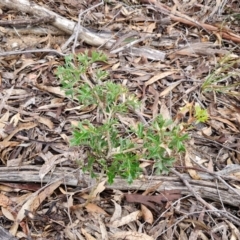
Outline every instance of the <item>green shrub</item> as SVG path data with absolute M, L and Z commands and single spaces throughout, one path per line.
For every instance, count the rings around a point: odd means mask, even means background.
M 130 183 L 137 178 L 141 171 L 140 162 L 141 158 L 154 160 L 157 173 L 167 172 L 169 166 L 172 166 L 174 159 L 174 154 L 185 150 L 184 149 L 183 141 L 187 139 L 187 135 L 182 133 L 180 129 L 174 125 L 171 121 L 165 120 L 160 116 L 153 120 L 149 126 L 144 126 L 141 122 L 134 127 L 122 125 L 118 117 L 131 114 L 141 105 L 134 95 L 130 94 L 127 88 L 120 84 L 107 80 L 108 76 L 107 72 L 99 69 L 94 69 L 94 65 L 100 62 L 105 62 L 107 59 L 105 55 L 101 53 L 93 52 L 91 56 L 87 53 L 81 54 L 76 57 L 71 56 L 65 57 L 65 65 L 58 68 L 57 75 L 61 81 L 62 89 L 65 90 L 66 95 L 69 96 L 85 107 L 95 105 L 104 117 L 101 123 L 94 123 L 87 120 L 80 122 L 77 127 L 74 127 L 71 144 L 75 146 L 85 146 L 88 151 L 88 162 L 83 166 L 83 170 L 89 172 L 92 177 L 96 177 L 98 172 L 102 172 L 107 175 L 109 183 L 113 183 L 115 177 L 119 176 L 125 179 Z M 95 83 L 87 79 L 89 78 L 94 79 Z

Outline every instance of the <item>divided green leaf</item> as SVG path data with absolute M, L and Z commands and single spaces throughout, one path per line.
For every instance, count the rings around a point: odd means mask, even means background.
M 120 116 L 126 116 L 132 113 L 139 108 L 140 104 L 136 97 L 130 93 L 126 86 L 107 80 L 109 74 L 96 65 L 100 62 L 106 62 L 107 58 L 104 54 L 93 51 L 91 55 L 86 52 L 75 57 L 71 56 L 65 57 L 65 66 L 59 67 L 56 74 L 61 81 L 62 88 L 69 97 L 86 107 L 95 105 L 102 114 L 103 118 L 102 122 L 91 122 L 87 120 L 79 122 L 78 126 L 73 128 L 73 135 L 71 141 L 71 145 L 76 146 L 82 146 L 86 147 L 88 154 L 88 161 L 83 167 L 83 171 L 88 171 L 92 177 L 96 177 L 101 171 L 107 175 L 109 183 L 113 183 L 116 175 L 126 179 L 128 183 L 132 183 L 139 175 L 141 171 L 140 164 L 141 159 L 149 159 L 155 162 L 154 166 L 157 173 L 168 172 L 168 168 L 172 166 L 175 154 L 185 150 L 184 141 L 189 137 L 182 133 L 179 127 L 174 126 L 173 122 L 169 120 L 165 120 L 162 116 L 158 116 L 148 127 L 139 122 L 134 129 L 129 126 L 123 125 L 119 119 Z

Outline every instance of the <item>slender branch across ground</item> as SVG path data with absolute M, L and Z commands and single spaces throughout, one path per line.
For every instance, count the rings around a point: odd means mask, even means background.
M 225 217 L 231 221 L 235 224 L 240 227 L 240 219 L 235 216 L 232 215 L 227 212 L 221 211 L 211 205 L 212 204 L 207 203 L 197 192 L 196 193 L 189 183 L 185 177 L 174 169 L 172 168 L 170 171 L 179 177 L 187 187 L 189 190 L 197 200 L 203 204 L 206 208 L 210 210 L 210 213 L 218 217 L 222 217 L 221 216 Z

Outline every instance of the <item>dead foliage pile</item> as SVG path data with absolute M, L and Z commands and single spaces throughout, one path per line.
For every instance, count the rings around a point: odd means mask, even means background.
M 0 0 L 0 161 L 0 224 L 0 239 L 10 239 L 9 233 L 20 239 L 191 239 L 240 239 L 239 203 L 240 199 L 240 92 L 240 57 L 240 4 L 238 0 L 169 1 L 143 0 L 116 1 L 112 0 L 102 2 L 69 0 L 49 1 L 30 0 L 29 6 L 26 0 L 12 1 Z M 83 109 L 75 102 L 66 97 L 55 74 L 56 68 L 64 64 L 64 56 L 73 52 L 75 54 L 96 49 L 103 51 L 108 57 L 108 62 L 102 65 L 103 69 L 109 71 L 111 80 L 123 84 L 141 100 L 141 111 L 136 115 L 130 115 L 121 120 L 127 125 L 139 118 L 149 122 L 160 114 L 182 124 L 190 137 L 185 154 L 180 156 L 168 176 L 154 176 L 151 162 L 142 163 L 143 175 L 131 185 L 118 178 L 110 187 L 105 180 L 100 182 L 90 178 L 86 173 L 82 173 L 76 160 L 87 161 L 84 149 L 69 146 L 73 124 L 84 119 L 94 120 L 98 114 L 95 109 Z M 208 119 L 203 123 L 197 121 L 194 111 L 196 106 L 207 109 Z M 79 40 L 75 40 L 78 32 Z

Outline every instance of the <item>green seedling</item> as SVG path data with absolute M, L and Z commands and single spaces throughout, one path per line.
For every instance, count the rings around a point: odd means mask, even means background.
M 236 69 L 234 69 L 234 65 L 239 64 L 239 60 L 234 57 L 230 55 L 228 55 L 223 58 L 220 61 L 218 65 L 214 71 L 212 73 L 207 76 L 202 85 L 202 91 L 205 92 L 209 92 L 222 93 L 232 95 L 239 95 L 239 92 L 234 90 L 240 86 L 240 84 L 238 80 L 236 80 L 236 83 L 231 83 L 233 79 L 237 78 L 239 75 L 239 71 L 238 73 Z
M 194 116 L 196 120 L 196 124 L 200 123 L 204 123 L 209 119 L 209 115 L 207 109 L 204 109 L 199 106 L 200 105 L 195 105 L 194 108 L 195 111 Z
M 89 172 L 92 177 L 97 177 L 100 172 L 107 175 L 109 183 L 113 183 L 115 177 L 119 176 L 125 179 L 130 183 L 139 176 L 141 171 L 140 162 L 142 158 L 154 160 L 156 172 L 161 173 L 168 171 L 168 167 L 172 166 L 175 154 L 184 151 L 184 142 L 187 138 L 187 135 L 182 133 L 179 127 L 176 127 L 171 121 L 165 120 L 160 116 L 153 120 L 148 127 L 139 122 L 133 127 L 123 124 L 120 120 L 121 116 L 133 114 L 133 112 L 139 108 L 140 104 L 136 97 L 130 93 L 126 87 L 120 84 L 108 80 L 108 73 L 99 67 L 98 63 L 107 61 L 106 56 L 101 53 L 93 52 L 90 56 L 87 52 L 76 57 L 71 56 L 65 57 L 65 65 L 58 68 L 57 75 L 61 82 L 62 88 L 67 95 L 82 105 L 86 107 L 93 105 L 97 106 L 97 111 L 102 114 L 103 118 L 102 122 L 91 122 L 87 120 L 79 122 L 78 126 L 73 128 L 73 135 L 71 141 L 71 145 L 76 146 L 82 146 L 86 147 L 88 154 L 88 160 L 86 164 L 83 164 L 83 170 Z M 93 81 L 88 80 L 93 79 Z

